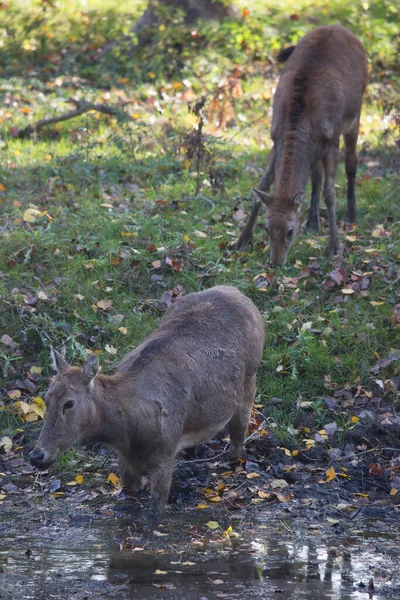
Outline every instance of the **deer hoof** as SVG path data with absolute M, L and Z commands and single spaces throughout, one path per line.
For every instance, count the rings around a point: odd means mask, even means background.
M 250 238 L 239 238 L 235 245 L 236 250 L 239 251 L 243 251 L 250 247 L 252 247 L 252 239 Z
M 319 219 L 317 218 L 308 218 L 303 227 L 303 231 L 308 231 L 317 232 L 319 229 Z

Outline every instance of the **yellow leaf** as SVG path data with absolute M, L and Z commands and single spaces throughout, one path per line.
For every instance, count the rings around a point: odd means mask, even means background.
M 152 79 L 153 79 L 157 76 L 152 72 L 148 72 L 148 76 Z
M 105 311 L 109 311 L 112 306 L 112 301 L 107 299 L 105 299 L 97 302 L 97 306 L 101 309 Z
M 340 291 L 342 291 L 342 293 L 348 295 L 353 294 L 355 293 L 353 289 L 349 288 L 344 288 Z
M 299 450 L 296 449 L 292 451 L 292 456 L 297 456 L 299 454 Z
M 315 440 L 309 439 L 305 439 L 304 441 L 307 448 L 307 450 L 312 448 L 315 444 Z
M 120 480 L 118 476 L 115 473 L 111 472 L 108 477 L 107 481 L 108 481 L 114 485 L 114 487 L 119 487 L 120 485 Z
M 157 569 L 154 573 L 156 575 L 165 575 L 169 572 L 167 571 L 165 571 Z
M 390 493 L 390 495 L 396 495 L 398 493 L 398 489 L 396 488 L 391 488 Z
M 375 301 L 370 301 L 370 304 L 373 306 L 380 306 L 385 304 L 385 302 L 381 301 L 383 302 Z
M 257 495 L 258 493 L 259 498 L 263 499 L 270 498 L 272 494 L 268 492 L 265 492 L 261 490 L 258 490 Z
M 232 526 L 227 526 L 229 527 L 225 530 L 223 532 L 224 535 L 229 536 L 233 531 Z
M 75 478 L 76 483 L 79 485 L 83 483 L 84 479 L 82 475 L 80 474 L 78 474 Z
M 52 160 L 52 155 L 50 154 L 46 154 L 44 157 L 46 161 L 48 161 Z
M 35 374 L 41 374 L 43 369 L 43 367 L 33 366 L 30 369 L 30 373 Z
M 33 402 L 44 409 L 44 410 L 46 409 L 46 405 L 42 397 L 38 396 L 37 396 L 33 398 Z
M 219 527 L 219 523 L 216 521 L 210 521 L 206 523 L 206 526 L 210 529 L 214 530 L 218 528 Z
M 29 208 L 24 212 L 23 217 L 24 222 L 32 223 L 36 221 L 36 216 L 40 215 L 40 211 L 34 208 Z
M 369 494 L 367 493 L 355 493 L 354 495 L 357 497 L 364 498 L 368 498 L 369 496 Z
M 284 452 L 286 456 L 290 456 L 292 455 L 290 450 L 286 448 L 282 447 L 277 447 L 280 449 Z
M 331 466 L 325 473 L 327 477 L 326 481 L 329 482 L 335 478 L 336 474 L 335 470 L 333 466 Z
M 0 500 L 2 500 L 6 498 L 6 494 L 0 494 Z
M 210 507 L 207 504 L 201 503 L 197 505 L 196 509 L 205 509 Z
M 215 497 L 211 497 L 210 496 L 209 501 L 212 502 L 216 503 L 221 502 L 222 498 L 219 496 L 213 496 Z
M 38 414 L 37 414 L 33 411 L 31 411 L 27 413 L 24 418 L 26 422 L 34 422 L 38 421 Z
M 6 187 L 3 183 L 0 183 L 0 192 L 1 192 L 5 191 Z
M 20 109 L 22 113 L 27 114 L 29 114 L 31 111 L 32 110 L 28 107 L 23 107 Z
M 138 119 L 142 116 L 138 113 L 135 113 L 132 115 L 134 119 Z
M 123 327 L 119 327 L 118 330 L 125 335 L 129 334 L 128 333 L 128 332 L 127 328 Z
M 356 416 L 352 416 L 351 418 L 351 422 L 354 423 L 358 423 L 360 420 L 360 418 Z
M 260 476 L 259 474 L 255 472 L 250 472 L 252 473 L 248 473 L 246 477 L 248 478 L 246 479 L 251 479 L 256 478 Z
M 27 416 L 28 417 L 32 414 L 40 416 L 43 420 L 45 411 L 43 407 L 37 404 L 33 403 L 30 405 L 30 410 L 26 416 L 26 420 L 28 420 Z M 31 419 L 33 420 L 37 420 L 37 416 L 36 419 Z
M 286 493 L 276 493 L 276 496 L 279 501 L 283 503 L 289 502 L 290 501 L 292 497 L 290 494 Z
M 30 406 L 28 403 L 21 401 L 20 401 L 15 404 L 16 409 L 17 409 L 19 414 L 24 417 L 30 410 Z

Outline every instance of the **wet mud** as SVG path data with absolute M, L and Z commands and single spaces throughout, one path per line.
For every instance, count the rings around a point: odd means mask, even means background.
M 76 600 L 105 598 L 126 599 L 174 599 L 191 600 L 277 598 L 315 600 L 323 598 L 358 599 L 400 598 L 400 578 L 398 572 L 400 561 L 400 519 L 369 519 L 359 515 L 354 519 L 310 521 L 301 517 L 272 517 L 269 510 L 252 508 L 234 516 L 219 506 L 212 510 L 203 510 L 168 508 L 163 522 L 156 529 L 150 528 L 145 511 L 139 509 L 136 515 L 128 514 L 128 505 L 118 513 L 111 512 L 108 506 L 100 506 L 94 511 L 82 505 L 63 505 L 62 501 L 51 508 L 45 504 L 28 510 L 23 500 L 1 512 L 0 529 L 1 599 Z

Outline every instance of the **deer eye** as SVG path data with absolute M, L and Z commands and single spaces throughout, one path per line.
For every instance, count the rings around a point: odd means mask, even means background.
M 72 400 L 68 400 L 64 405 L 63 409 L 66 410 L 64 409 L 69 409 L 74 407 L 75 402 Z
M 290 230 L 289 228 L 286 235 L 288 239 L 291 239 L 293 235 L 294 230 L 292 229 L 294 228 L 290 228 Z

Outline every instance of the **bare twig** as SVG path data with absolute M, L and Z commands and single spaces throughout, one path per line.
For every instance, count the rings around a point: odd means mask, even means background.
M 24 128 L 18 131 L 18 138 L 30 137 L 29 136 L 42 130 L 45 126 L 70 119 L 90 111 L 95 111 L 110 115 L 116 115 L 116 108 L 108 105 L 88 102 L 84 101 L 83 102 L 73 99 L 69 99 L 68 102 L 75 104 L 76 109 L 57 116 L 39 120 L 39 121 Z

